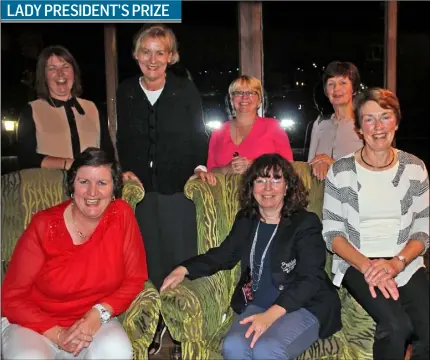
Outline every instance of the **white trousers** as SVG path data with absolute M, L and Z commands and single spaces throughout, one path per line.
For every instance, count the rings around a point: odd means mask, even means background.
M 88 348 L 83 349 L 77 357 L 72 354 L 58 348 L 54 343 L 44 336 L 30 329 L 14 324 L 10 324 L 6 317 L 2 317 L 1 321 L 2 325 L 2 359 L 6 360 L 13 359 L 24 359 L 29 360 L 38 359 L 42 360 L 55 359 L 68 359 L 79 360 L 86 359 L 90 360 L 111 359 L 120 360 L 125 359 L 129 360 L 133 359 L 133 351 L 131 343 L 124 329 L 118 320 L 114 318 L 106 324 L 103 324 L 94 336 Z

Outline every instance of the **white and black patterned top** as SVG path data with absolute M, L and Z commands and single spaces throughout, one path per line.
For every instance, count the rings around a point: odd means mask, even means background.
M 341 236 L 348 240 L 356 249 L 360 250 L 360 234 L 359 193 L 361 186 L 357 178 L 357 172 L 354 152 L 335 162 L 330 168 L 325 181 L 325 189 L 323 211 L 323 236 L 329 251 L 332 251 L 332 241 L 334 237 Z M 401 217 L 397 243 L 406 245 L 407 241 L 411 239 L 422 241 L 425 247 L 422 256 L 429 247 L 429 182 L 427 170 L 422 160 L 411 154 L 398 150 L 399 167 L 391 183 L 399 192 Z M 340 286 L 344 275 L 350 264 L 335 254 L 333 260 L 332 270 L 335 275 L 333 282 L 336 286 Z M 382 201 L 385 195 L 381 194 L 375 201 Z M 423 261 L 420 255 L 415 261 Z M 402 278 L 397 279 L 400 286 Z M 411 262 L 408 266 L 416 267 Z M 406 268 L 402 273 L 406 274 Z

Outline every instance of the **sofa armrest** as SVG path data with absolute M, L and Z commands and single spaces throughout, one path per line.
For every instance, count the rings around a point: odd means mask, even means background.
M 134 300 L 126 312 L 119 317 L 128 336 L 132 342 L 133 347 L 135 354 L 135 359 L 147 358 L 147 350 L 153 339 L 159 319 L 160 308 L 161 308 L 160 296 L 154 285 L 149 281 L 147 281 L 144 288 Z
M 174 289 L 169 289 L 161 293 L 162 311 L 163 318 L 173 337 L 177 340 L 182 342 L 187 341 L 194 342 L 207 339 L 217 332 L 226 319 L 226 314 L 230 312 L 230 301 L 227 290 L 227 280 L 225 272 L 220 272 L 212 276 L 198 279 L 191 281 L 186 279 Z
M 143 200 L 145 192 L 143 187 L 137 182 L 133 180 L 125 180 L 123 186 L 122 195 L 122 199 L 128 202 L 133 209 L 134 211 L 135 209 L 137 204 Z

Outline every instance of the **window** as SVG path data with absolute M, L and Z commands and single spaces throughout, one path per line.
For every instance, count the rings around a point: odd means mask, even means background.
M 399 99 L 402 114 L 402 118 L 396 138 L 398 148 L 413 154 L 419 157 L 426 162 L 426 166 L 429 167 L 430 161 L 430 155 L 428 149 L 429 136 L 428 127 L 428 101 L 430 97 L 430 30 L 428 26 L 428 11 L 425 3 L 417 2 L 398 2 L 397 82 L 397 95 Z
M 266 116 L 278 118 L 286 129 L 297 160 L 306 159 L 306 149 L 309 145 L 312 122 L 321 114 L 330 115 L 333 110 L 323 91 L 321 78 L 326 65 L 333 60 L 353 62 L 359 69 L 363 86 L 382 86 L 384 70 L 384 4 L 379 2 L 263 2 L 264 73 L 264 84 L 267 96 Z

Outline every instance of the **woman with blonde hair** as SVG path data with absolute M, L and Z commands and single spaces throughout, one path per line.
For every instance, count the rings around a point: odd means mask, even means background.
M 117 147 L 119 159 L 124 172 L 124 177 L 138 180 L 143 183 L 146 193 L 144 200 L 136 207 L 136 215 L 146 246 L 149 276 L 154 285 L 159 288 L 164 278 L 175 264 L 197 254 L 197 241 L 195 211 L 194 204 L 183 195 L 183 187 L 198 164 L 206 162 L 207 137 L 204 126 L 201 98 L 195 85 L 187 76 L 181 77 L 171 72 L 170 67 L 179 61 L 177 40 L 172 30 L 161 24 L 141 28 L 135 39 L 133 54 L 141 73 L 120 84 L 117 93 Z M 162 318 L 150 353 L 158 352 L 165 329 Z M 175 353 L 180 355 L 180 347 L 176 344 Z
M 231 83 L 228 90 L 230 103 L 232 109 L 233 119 L 228 121 L 219 129 L 213 132 L 209 144 L 207 168 L 199 167 L 194 174 L 213 185 L 216 181 L 210 172 L 231 173 L 243 174 L 255 158 L 267 153 L 277 153 L 290 161 L 294 160 L 288 136 L 276 119 L 260 117 L 258 111 L 262 104 L 264 96 L 261 81 L 252 76 L 242 75 Z

